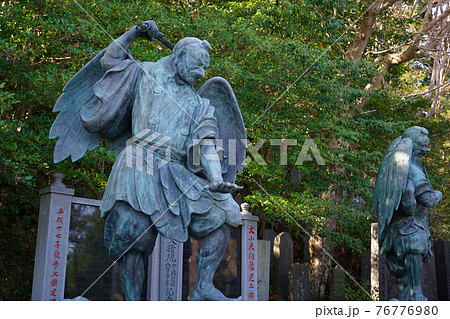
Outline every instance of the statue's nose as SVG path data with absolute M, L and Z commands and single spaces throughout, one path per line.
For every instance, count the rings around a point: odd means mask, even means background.
M 205 71 L 202 67 L 201 69 L 195 69 L 197 70 L 193 71 L 193 74 L 199 77 L 200 78 L 206 77 L 205 76 Z

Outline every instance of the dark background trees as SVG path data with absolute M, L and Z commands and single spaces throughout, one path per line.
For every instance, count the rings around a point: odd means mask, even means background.
M 188 35 L 206 39 L 212 44 L 211 61 L 206 77 L 224 76 L 233 87 L 241 107 L 250 143 L 266 140 L 259 151 L 267 165 L 259 165 L 253 158 L 238 179 L 245 188 L 241 195 L 252 206 L 252 212 L 260 217 L 260 230 L 267 228 L 289 232 L 296 243 L 297 259 L 301 259 L 305 234 L 298 225 L 319 240 L 341 265 L 358 278 L 360 257 L 368 251 L 370 223 L 376 220 L 370 211 L 374 180 L 379 163 L 390 142 L 409 126 L 420 125 L 429 129 L 432 146 L 426 164 L 434 187 L 444 192 L 444 200 L 432 220 L 433 236 L 437 239 L 449 239 L 449 161 L 448 54 L 448 1 L 334 1 L 330 0 L 282 1 L 106 1 L 24 0 L 1 2 L 0 19 L 0 300 L 30 300 L 39 204 L 38 189 L 47 186 L 52 172 L 61 171 L 66 175 L 64 183 L 76 189 L 76 195 L 100 199 L 115 157 L 105 143 L 76 162 L 53 163 L 54 140 L 48 140 L 48 133 L 55 115 L 51 110 L 65 83 L 99 51 L 133 25 L 153 18 L 169 40 L 175 42 Z M 170 53 L 160 44 L 139 40 L 131 48 L 136 59 L 151 61 Z M 303 143 L 308 137 L 314 140 L 327 165 L 321 166 L 315 161 L 295 165 Z M 280 165 L 280 146 L 270 145 L 270 139 L 297 139 L 298 147 L 289 147 L 287 165 Z

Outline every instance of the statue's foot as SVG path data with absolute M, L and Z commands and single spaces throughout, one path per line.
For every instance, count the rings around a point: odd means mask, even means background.
M 410 301 L 428 301 L 428 299 L 423 295 L 421 291 L 413 291 L 413 292 L 410 297 Z
M 190 301 L 241 301 L 243 297 L 233 298 L 229 298 L 224 296 L 219 290 L 214 287 L 211 289 L 203 289 L 205 290 L 194 289 L 190 297 Z

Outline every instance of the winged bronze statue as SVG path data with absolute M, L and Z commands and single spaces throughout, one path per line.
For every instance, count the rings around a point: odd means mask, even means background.
M 434 208 L 442 198 L 442 193 L 432 189 L 426 170 L 422 165 L 423 156 L 429 151 L 429 144 L 428 131 L 422 127 L 414 126 L 405 130 L 403 134 L 392 142 L 380 164 L 376 182 L 372 209 L 378 212 L 378 235 L 380 254 L 386 254 L 386 263 L 389 272 L 395 277 L 399 299 L 403 301 L 412 300 L 422 301 L 428 299 L 422 294 L 421 281 L 422 264 L 427 262 L 432 253 L 431 248 L 431 237 L 429 229 L 429 217 L 432 213 Z
M 121 283 L 127 300 L 140 300 L 144 274 L 144 260 L 153 250 L 157 234 L 183 243 L 190 236 L 200 239 L 196 284 L 190 300 L 229 300 L 213 284 L 213 277 L 227 247 L 231 228 L 240 225 L 240 209 L 230 193 L 243 188 L 235 184 L 236 174 L 242 171 L 246 153 L 246 136 L 244 122 L 234 93 L 229 83 L 221 77 L 210 78 L 197 92 L 192 85 L 205 76 L 205 69 L 209 66 L 211 46 L 207 41 L 192 37 L 182 39 L 174 46 L 162 37 L 154 21 L 150 20 L 133 27 L 98 54 L 68 82 L 53 109 L 59 113 L 50 131 L 50 138 L 58 138 L 54 153 L 55 163 L 71 157 L 74 162 L 99 145 L 100 139 L 107 139 L 109 146 L 116 150 L 116 158 L 105 190 L 100 209 L 105 221 L 105 241 L 111 258 L 118 261 Z M 129 46 L 139 37 L 149 40 L 159 40 L 174 51 L 156 62 L 143 62 L 133 59 Z

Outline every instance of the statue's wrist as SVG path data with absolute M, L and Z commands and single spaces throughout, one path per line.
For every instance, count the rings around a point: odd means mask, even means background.
M 134 26 L 131 28 L 123 35 L 125 42 L 129 42 L 130 43 L 137 39 L 138 38 L 140 33 L 137 28 L 137 26 Z

